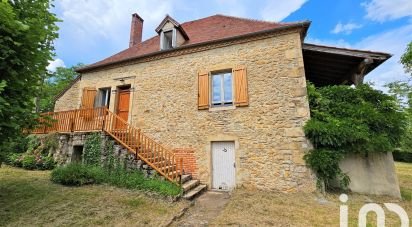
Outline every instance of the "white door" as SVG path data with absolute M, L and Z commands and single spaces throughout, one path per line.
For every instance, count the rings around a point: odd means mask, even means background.
M 212 142 L 212 188 L 219 190 L 232 190 L 235 186 L 235 147 L 234 142 Z

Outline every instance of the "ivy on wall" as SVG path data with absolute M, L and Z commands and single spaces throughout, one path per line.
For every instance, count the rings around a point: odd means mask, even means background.
M 368 85 L 361 85 L 355 88 L 343 85 L 339 86 L 330 86 L 318 88 L 308 82 L 308 95 L 311 114 L 311 118 L 304 127 L 306 137 L 312 142 L 314 149 L 305 156 L 306 163 L 311 167 L 316 174 L 318 179 L 318 186 L 324 189 L 332 188 L 332 182 L 336 180 L 340 183 L 341 187 L 346 188 L 350 182 L 349 177 L 339 169 L 339 162 L 349 153 L 357 153 L 366 155 L 371 152 L 391 152 L 399 146 L 400 139 L 405 130 L 406 120 L 405 114 L 401 111 L 399 105 L 394 98 L 379 91 L 374 89 Z
M 101 160 L 101 153 L 102 139 L 100 134 L 98 133 L 93 133 L 89 135 L 88 135 L 84 144 L 83 160 L 84 164 L 95 166 L 100 166 Z

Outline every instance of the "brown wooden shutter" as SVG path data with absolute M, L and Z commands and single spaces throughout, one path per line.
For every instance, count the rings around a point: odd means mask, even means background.
M 94 108 L 94 104 L 97 91 L 96 88 L 90 87 L 86 87 L 83 89 L 83 93 L 81 107 L 82 109 L 93 108 Z
M 198 73 L 198 109 L 208 109 L 209 107 L 209 89 L 210 91 L 209 84 L 209 75 L 207 71 L 202 71 Z
M 248 97 L 248 88 L 247 84 L 246 67 L 244 66 L 237 66 L 239 67 L 235 67 L 232 71 L 234 79 L 235 91 L 235 105 L 238 106 L 248 106 L 249 102 Z

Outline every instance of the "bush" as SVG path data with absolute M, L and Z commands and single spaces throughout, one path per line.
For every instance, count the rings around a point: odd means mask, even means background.
M 405 132 L 406 118 L 395 98 L 373 89 L 368 85 L 361 85 L 355 88 L 347 86 L 329 86 L 318 88 L 309 83 L 308 86 L 308 94 L 311 116 L 311 118 L 304 127 L 305 135 L 312 143 L 315 149 L 306 155 L 305 159 L 307 163 L 314 171 L 318 178 L 318 186 L 323 184 L 327 188 L 332 186 L 331 182 L 338 180 L 341 186 L 345 186 L 349 184 L 349 179 L 341 170 L 338 165 L 340 160 L 348 153 L 391 152 L 400 145 L 401 139 Z
M 56 163 L 52 157 L 44 157 L 43 160 L 43 164 L 40 168 L 40 169 L 45 170 L 50 170 L 55 168 Z
M 394 151 L 393 153 L 393 157 L 395 161 L 403 162 L 412 163 L 412 153 L 410 152 Z
M 143 173 L 135 171 L 129 172 L 121 168 L 118 168 L 112 171 L 106 170 L 101 167 L 82 164 L 68 164 L 68 165 L 60 167 L 53 170 L 51 179 L 53 182 L 71 186 L 80 186 L 86 184 L 93 184 L 106 183 L 115 186 L 124 188 L 155 192 L 163 196 L 178 196 L 181 192 L 181 188 L 177 185 L 167 181 L 156 178 L 146 178 Z
M 24 155 L 23 158 L 22 163 L 22 167 L 25 169 L 32 170 L 36 168 L 36 156 L 34 155 Z
M 12 166 L 18 167 L 22 167 L 22 154 L 14 153 L 12 153 L 8 155 L 6 159 L 6 163 Z
M 56 163 L 52 157 L 45 156 L 38 154 L 23 154 L 13 153 L 8 155 L 6 159 L 6 163 L 12 166 L 18 167 L 22 167 L 29 170 L 35 170 L 33 169 L 44 170 L 49 170 L 54 168 Z
M 104 172 L 102 168 L 94 166 L 88 166 L 86 165 L 73 163 L 68 165 L 59 167 L 53 170 L 51 174 L 51 180 L 56 183 L 71 186 L 79 186 L 87 184 L 94 184 L 102 183 L 104 176 Z

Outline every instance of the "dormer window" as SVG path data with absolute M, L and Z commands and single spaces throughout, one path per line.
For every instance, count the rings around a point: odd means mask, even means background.
M 156 29 L 156 31 L 160 36 L 160 50 L 166 50 L 178 47 L 184 44 L 189 38 L 186 33 L 182 27 L 179 23 L 169 16 L 167 15 L 161 23 Z
M 161 36 L 161 49 L 164 50 L 170 49 L 175 47 L 176 43 L 176 35 L 175 29 L 171 29 L 173 30 L 166 31 L 162 31 Z

